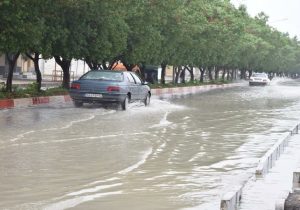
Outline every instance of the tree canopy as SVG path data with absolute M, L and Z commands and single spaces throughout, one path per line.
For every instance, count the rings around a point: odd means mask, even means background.
M 37 53 L 45 58 L 54 57 L 62 67 L 65 75 L 64 79 L 65 87 L 68 87 L 69 78 L 68 74 L 69 62 L 73 59 L 84 59 L 92 69 L 110 69 L 113 63 L 121 60 L 129 71 L 133 66 L 147 64 L 197 67 L 205 69 L 239 69 L 245 71 L 260 71 L 276 73 L 298 73 L 300 64 L 300 47 L 298 37 L 290 37 L 287 33 L 283 33 L 268 25 L 268 16 L 262 12 L 253 18 L 249 15 L 245 6 L 235 7 L 227 0 L 127 0 L 77 0 L 50 0 L 2 0 L 0 4 L 0 52 L 9 55 L 17 55 L 21 53 Z

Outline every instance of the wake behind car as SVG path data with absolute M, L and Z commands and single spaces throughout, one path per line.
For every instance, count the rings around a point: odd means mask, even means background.
M 135 73 L 131 72 L 120 71 L 106 70 L 93 70 L 88 72 L 75 81 L 71 83 L 71 88 L 69 92 L 72 99 L 76 107 L 81 107 L 85 103 L 98 103 L 102 104 L 107 103 L 116 103 L 120 104 L 122 109 L 126 111 L 128 103 L 135 101 L 142 101 L 146 106 L 150 104 L 151 91 L 149 86 L 138 77 Z
M 250 76 L 249 84 L 250 86 L 259 85 L 268 85 L 270 83 L 270 79 L 269 79 L 267 74 L 265 73 L 253 73 L 251 77 Z

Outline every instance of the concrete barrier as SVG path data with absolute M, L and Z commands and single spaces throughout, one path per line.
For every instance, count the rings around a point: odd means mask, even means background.
M 2 109 L 13 108 L 14 106 L 14 100 L 12 99 L 7 99 L 3 100 L 0 100 L 0 109 Z
M 152 89 L 151 92 L 153 96 L 163 96 L 182 95 L 192 94 L 196 93 L 205 92 L 216 89 L 222 89 L 239 86 L 242 84 L 240 83 L 229 83 L 231 84 L 212 85 L 193 86 L 187 87 L 178 87 L 170 88 L 156 89 Z
M 8 99 L 0 100 L 0 109 L 19 108 L 23 108 L 45 104 L 54 104 L 59 103 L 57 102 L 64 103 L 71 102 L 71 99 L 69 95 L 63 95 L 59 96 L 50 96 L 38 97 L 26 98 L 12 99 Z
M 274 166 L 275 162 L 280 156 L 281 155 L 288 144 L 288 142 L 291 136 L 291 134 L 288 134 L 286 137 L 281 140 L 280 140 L 273 146 L 267 152 L 260 160 L 258 165 L 256 169 L 256 175 L 262 175 L 266 174 L 269 170 L 270 169 Z
M 280 157 L 284 150 L 288 145 L 289 140 L 293 135 L 298 134 L 299 126 L 298 124 L 293 130 L 288 133 L 286 137 L 276 142 L 266 153 L 260 160 L 256 169 L 255 175 L 263 175 L 267 173 L 274 165 L 276 160 Z M 236 189 L 228 192 L 222 197 L 220 209 L 223 210 L 237 210 L 241 199 L 242 199 L 242 191 L 244 187 L 244 184 Z M 294 173 L 293 184 L 293 188 L 295 189 L 299 189 L 300 183 L 300 169 L 295 172 Z M 276 210 L 284 210 L 285 200 L 286 199 L 282 199 L 282 200 L 277 201 L 275 207 Z
M 256 169 L 256 175 L 263 175 L 266 173 L 274 166 L 275 162 L 280 156 L 283 152 L 286 147 L 287 147 L 290 137 L 296 134 L 298 134 L 299 130 L 299 125 L 296 125 L 284 139 L 280 140 L 269 150 L 267 152 L 260 160 L 258 165 Z
M 221 202 L 220 209 L 223 210 L 237 210 L 237 209 L 242 197 L 242 190 L 244 186 L 239 186 L 237 187 L 231 191 L 223 195 Z

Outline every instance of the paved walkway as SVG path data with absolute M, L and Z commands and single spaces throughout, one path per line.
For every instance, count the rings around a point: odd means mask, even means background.
M 242 202 L 239 209 L 242 210 L 275 210 L 275 203 L 279 200 L 287 197 L 288 193 L 292 190 L 292 185 L 293 173 L 300 165 L 300 135 L 296 135 L 291 137 L 289 144 L 285 151 L 276 162 L 275 165 L 265 177 L 259 178 L 253 177 L 246 185 L 243 190 L 242 198 Z

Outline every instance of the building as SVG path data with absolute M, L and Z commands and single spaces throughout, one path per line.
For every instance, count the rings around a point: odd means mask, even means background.
M 17 61 L 16 66 L 14 70 L 14 76 L 21 76 L 23 73 L 30 72 L 34 71 L 34 65 L 32 61 L 25 56 L 20 55 Z M 5 54 L 4 54 L 0 56 L 0 77 L 7 77 L 9 66 L 7 58 Z

